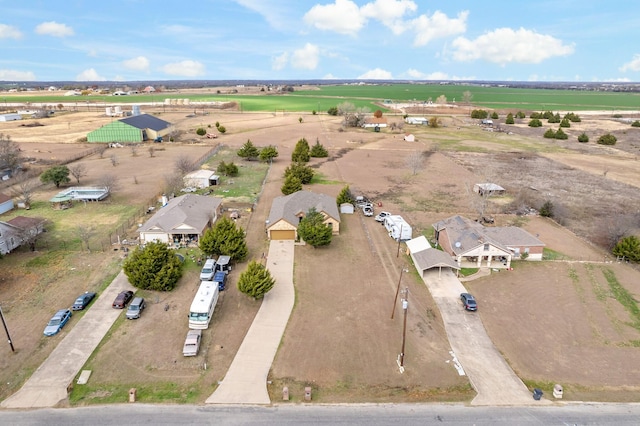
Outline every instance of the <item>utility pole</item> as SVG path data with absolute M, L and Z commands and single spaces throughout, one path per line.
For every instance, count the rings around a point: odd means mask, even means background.
M 400 247 L 402 235 L 403 224 L 401 222 L 400 230 L 400 234 L 398 235 L 398 239 L 397 256 L 396 255 L 397 259 L 399 257 Z
M 397 303 L 397 299 L 399 294 L 402 277 L 403 272 L 408 272 L 408 269 L 402 267 L 399 278 L 395 295 L 392 312 L 391 317 L 391 319 L 394 319 L 395 308 Z
M 400 356 L 400 368 L 404 371 L 404 359 L 405 351 L 406 331 L 407 317 L 408 307 L 408 287 L 405 287 L 405 297 L 402 302 L 403 306 L 404 316 L 403 331 L 402 342 L 402 346 Z
M 11 348 L 12 352 L 16 352 L 15 351 L 9 332 L 9 331 L 7 327 L 3 313 L 1 307 L 0 308 L 0 318 L 2 321 L 8 340 L 8 342 Z

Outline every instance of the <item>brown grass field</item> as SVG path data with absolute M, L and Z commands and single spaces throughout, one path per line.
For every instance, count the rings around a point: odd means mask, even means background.
M 89 185 L 105 173 L 117 173 L 120 186 L 107 205 L 78 206 L 52 216 L 63 222 L 74 209 L 74 220 L 118 227 L 101 210 L 131 205 L 141 209 L 161 191 L 164 177 L 180 154 L 196 160 L 218 143 L 235 150 L 250 138 L 257 146 L 277 145 L 280 155 L 272 165 L 253 213 L 242 218 L 252 258 L 259 259 L 267 246 L 263 227 L 273 198 L 280 195 L 283 171 L 297 140 L 304 137 L 312 144 L 317 139 L 330 151 L 330 158 L 310 161 L 321 178 L 310 190 L 336 195 L 347 183 L 355 194 L 368 194 L 382 209 L 401 214 L 413 225 L 414 234 L 429 233 L 433 222 L 453 214 L 476 215 L 468 187 L 480 181 L 493 180 L 508 189 L 508 196 L 494 200 L 490 208 L 498 224 L 516 223 L 539 237 L 564 260 L 517 264 L 514 271 L 496 273 L 466 285 L 479 299 L 479 314 L 496 346 L 523 380 L 541 386 L 558 382 L 565 385 L 565 400 L 638 401 L 640 379 L 637 320 L 618 300 L 604 273 L 610 270 L 623 288 L 637 301 L 640 273 L 630 265 L 611 263 L 611 257 L 586 240 L 596 229 L 608 226 L 614 214 L 640 211 L 637 194 L 640 172 L 636 159 L 637 133 L 610 120 L 589 116 L 576 126 L 575 132 L 615 131 L 620 143 L 612 148 L 543 139 L 544 130 L 515 125 L 512 134 L 485 132 L 465 117 L 441 115 L 445 127 L 439 129 L 405 126 L 404 131 L 376 133 L 359 129 L 342 130 L 338 118 L 308 114 L 279 115 L 230 112 L 187 118 L 188 111 L 155 112 L 182 133 L 175 143 L 158 144 L 154 157 L 149 156 L 147 143 L 135 154 L 128 148 L 109 149 L 102 159 L 96 154 L 81 160 L 90 169 L 82 184 Z M 296 305 L 270 374 L 273 401 L 287 384 L 297 403 L 305 385 L 314 386 L 314 402 L 359 402 L 468 401 L 473 395 L 469 382 L 452 368 L 444 326 L 429 292 L 414 273 L 404 275 L 402 283 L 410 288 L 412 307 L 408 330 L 405 374 L 399 375 L 395 361 L 400 348 L 401 320 L 389 318 L 400 268 L 409 262 L 373 219 L 358 215 L 342 217 L 341 234 L 326 248 L 297 247 L 295 265 Z M 149 308 L 139 321 L 119 320 L 91 359 L 90 389 L 78 403 L 125 400 L 128 388 L 139 387 L 141 400 L 203 403 L 223 377 L 260 304 L 240 294 L 234 285 L 245 264 L 237 265 L 204 340 L 203 352 L 196 359 L 184 359 L 180 351 L 186 330 L 185 315 L 197 284 L 198 267 L 188 259 L 186 273 L 176 291 L 160 294 L 148 292 Z M 87 290 L 99 291 L 119 269 L 120 251 L 63 251 L 47 246 L 34 253 L 20 250 L 0 260 L 0 300 L 17 350 L 14 355 L 7 345 L 0 345 L 0 399 L 14 393 L 65 334 L 46 339 L 41 332 L 54 310 L 70 305 L 78 293 Z M 34 162 L 62 159 L 92 147 L 77 140 L 111 119 L 94 112 L 75 112 L 42 120 L 43 127 L 24 127 L 17 122 L 1 123 L 0 132 L 10 135 Z M 536 207 L 548 198 L 561 207 L 563 226 L 536 216 L 520 216 L 504 213 L 505 207 L 520 199 Z M 2 221 L 19 214 L 34 216 L 57 190 L 45 185 L 35 193 L 42 205 L 28 212 L 15 210 L 0 217 Z M 198 138 L 194 129 L 220 121 L 229 132 L 215 140 Z M 414 176 L 406 165 L 406 158 L 415 151 L 426 151 L 424 167 Z M 414 132 L 417 142 L 404 142 L 403 132 Z M 118 166 L 111 165 L 110 155 L 118 155 Z M 135 223 L 126 233 L 135 237 Z M 169 396 L 151 396 L 170 389 Z

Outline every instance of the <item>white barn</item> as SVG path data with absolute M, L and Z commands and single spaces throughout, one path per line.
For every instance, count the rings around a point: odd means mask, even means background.
M 6 114 L 0 114 L 0 122 L 4 122 L 20 120 L 22 119 L 22 116 L 20 114 L 14 113 L 8 113 Z
M 210 186 L 218 185 L 219 181 L 219 176 L 215 174 L 215 172 L 208 170 L 197 170 L 186 175 L 183 179 L 185 186 L 199 188 L 206 188 Z

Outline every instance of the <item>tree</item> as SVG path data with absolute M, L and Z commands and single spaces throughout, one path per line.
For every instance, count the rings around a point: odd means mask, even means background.
M 640 262 L 640 239 L 634 235 L 632 235 L 623 238 L 616 244 L 612 251 L 614 255 L 622 257 L 634 262 Z
M 258 158 L 260 154 L 258 148 L 254 145 L 250 139 L 237 151 L 237 155 L 240 157 L 250 161 Z
M 86 247 L 87 251 L 91 251 L 90 249 L 89 242 L 95 233 L 95 229 L 91 226 L 87 225 L 81 225 L 76 228 L 78 236 L 82 242 Z
M 134 287 L 156 291 L 170 291 L 174 289 L 182 275 L 182 268 L 183 264 L 173 252 L 168 248 L 166 244 L 159 242 L 149 242 L 143 248 L 137 247 L 124 262 L 123 269 L 130 282 Z
M 568 135 L 561 129 L 563 128 L 559 128 L 555 133 L 555 139 L 565 140 L 568 139 Z
M 465 91 L 464 93 L 463 91 L 462 97 L 463 103 L 470 104 L 472 99 L 473 99 L 473 94 L 469 91 Z
M 243 229 L 236 226 L 235 222 L 228 218 L 223 216 L 217 221 L 213 227 L 208 229 L 200 239 L 199 246 L 203 253 L 208 256 L 221 255 L 229 255 L 233 261 L 241 261 L 245 259 L 248 253 L 248 250 L 245 239 L 245 233 Z
M 543 137 L 546 138 L 554 139 L 556 134 L 556 133 L 553 129 L 549 129 L 544 133 Z
M 310 157 L 319 158 L 324 158 L 328 157 L 328 152 L 326 148 L 322 145 L 320 144 L 318 139 L 316 139 L 316 142 L 311 149 L 309 153 Z
M 221 134 L 225 134 L 226 132 L 226 127 L 225 127 L 221 125 L 217 128 L 218 130 Z
M 289 195 L 303 189 L 302 188 L 302 183 L 300 179 L 296 176 L 290 173 L 285 179 L 282 187 L 281 188 L 281 192 L 285 195 Z
M 422 168 L 424 164 L 424 157 L 422 152 L 418 151 L 413 151 L 406 159 L 406 165 L 411 171 L 414 176 L 418 174 L 418 173 Z
M 238 290 L 247 295 L 255 299 L 262 299 L 266 293 L 272 289 L 275 284 L 275 281 L 266 267 L 260 263 L 251 260 L 246 270 L 241 273 L 238 282 Z
M 278 152 L 277 147 L 273 146 L 274 145 L 270 145 L 260 150 L 259 159 L 264 162 L 272 162 L 274 158 L 278 157 L 279 153 Z
M 306 139 L 302 137 L 297 143 L 292 153 L 291 158 L 292 162 L 302 162 L 307 163 L 310 159 L 310 148 L 308 143 Z
M 441 120 L 437 117 L 430 117 L 428 121 L 428 126 L 431 128 L 439 128 L 441 125 Z
M 484 110 L 473 110 L 471 113 L 471 118 L 478 119 L 484 119 L 488 118 L 488 111 Z
M 524 112 L 520 111 L 519 110 L 516 114 L 516 118 L 520 119 L 524 119 L 526 116 Z
M 512 113 L 509 113 L 506 118 L 505 123 L 506 124 L 514 124 L 515 122 L 514 117 Z
M 578 142 L 585 143 L 589 142 L 589 138 L 587 134 L 583 132 L 582 134 L 578 136 Z
M 383 115 L 382 111 L 378 109 L 379 110 L 376 110 L 373 114 L 374 117 L 377 118 L 381 118 Z
M 498 113 L 494 111 L 493 113 L 492 111 L 491 118 L 494 119 L 498 119 L 499 117 Z
M 70 172 L 67 166 L 55 166 L 43 172 L 40 176 L 40 180 L 44 183 L 54 183 L 57 189 L 62 183 L 66 183 L 70 182 L 69 174 Z
M 117 175 L 109 173 L 103 175 L 98 178 L 98 185 L 105 188 L 107 193 L 111 194 L 114 191 L 118 189 L 119 185 L 119 179 Z
M 297 231 L 301 239 L 315 248 L 319 246 L 322 246 L 330 244 L 333 230 L 331 225 L 323 223 L 324 221 L 324 217 L 321 213 L 317 212 L 315 208 L 311 208 L 300 222 Z
M 29 208 L 33 197 L 33 193 L 37 185 L 37 181 L 31 178 L 24 172 L 19 172 L 15 177 L 15 182 L 12 188 L 13 195 L 23 202 L 26 208 Z
M 1 165 L 10 169 L 12 173 L 17 171 L 23 160 L 21 150 L 18 144 L 11 140 L 10 135 L 5 135 L 2 133 L 0 133 L 0 165 Z
M 541 217 L 553 217 L 554 215 L 554 206 L 552 202 L 548 200 L 542 205 L 542 206 L 539 211 Z
M 444 94 L 437 97 L 435 103 L 439 105 L 446 105 L 447 103 L 447 98 Z
M 530 120 L 528 126 L 531 127 L 540 127 L 542 126 L 542 122 L 538 118 L 534 118 Z
M 229 163 L 225 163 L 224 161 L 221 161 L 216 170 L 216 172 L 226 176 L 237 176 L 239 172 L 238 167 L 233 162 Z
M 566 118 L 563 118 L 560 123 L 560 127 L 569 128 L 571 127 L 570 121 Z
M 284 174 L 285 179 L 289 176 L 293 175 L 299 179 L 302 184 L 306 184 L 310 183 L 314 175 L 314 172 L 312 168 L 307 166 L 303 163 L 293 163 L 285 169 Z
M 327 110 L 327 114 L 333 116 L 337 116 L 338 114 L 338 108 L 336 107 L 331 107 Z
M 617 141 L 617 139 L 614 135 L 608 134 L 601 136 L 597 141 L 598 144 L 605 145 L 615 145 Z
M 205 128 L 200 127 L 196 130 L 196 134 L 200 136 L 204 136 L 207 132 Z
M 76 179 L 78 185 L 79 183 L 80 185 L 80 178 L 81 178 L 88 175 L 87 169 L 85 165 L 80 163 L 81 164 L 76 164 L 69 167 L 69 170 L 72 176 Z
M 346 185 L 341 191 L 338 196 L 336 200 L 338 205 L 339 206 L 344 203 L 349 203 L 353 204 L 354 200 L 354 198 L 350 190 L 349 185 Z
M 630 125 L 633 127 L 640 127 L 640 120 L 636 120 Z
M 175 159 L 174 164 L 174 168 L 179 174 L 183 176 L 195 170 L 197 166 L 194 161 L 191 160 L 188 156 L 184 155 L 180 155 Z

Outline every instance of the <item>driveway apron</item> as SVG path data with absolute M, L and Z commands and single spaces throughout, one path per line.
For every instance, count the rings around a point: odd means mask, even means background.
M 266 294 L 259 310 L 222 382 L 206 402 L 212 404 L 271 404 L 267 389 L 267 378 L 294 305 L 295 295 L 293 281 L 294 241 L 271 240 L 267 258 L 267 267 L 275 281 L 274 287 Z

